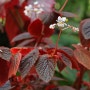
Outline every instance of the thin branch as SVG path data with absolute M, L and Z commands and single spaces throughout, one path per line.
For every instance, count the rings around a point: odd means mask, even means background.
M 62 12 L 68 2 L 68 0 L 66 0 L 63 5 L 59 11 L 60 12 Z
M 56 42 L 56 46 L 54 51 L 52 55 L 52 57 L 55 53 L 58 47 L 58 42 L 59 42 L 62 31 L 61 27 L 60 29 L 60 33 L 59 31 L 58 37 Z

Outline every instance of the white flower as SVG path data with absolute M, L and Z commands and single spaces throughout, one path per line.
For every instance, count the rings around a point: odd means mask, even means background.
M 75 27 L 72 27 L 72 29 L 74 32 L 79 31 L 79 29 Z
M 59 16 L 57 20 L 56 19 L 57 22 L 57 26 L 59 27 L 63 27 L 68 25 L 65 23 L 67 20 L 67 18 L 65 17 L 61 17 Z
M 31 12 L 32 14 L 33 9 L 32 5 L 27 5 L 29 6 L 25 6 L 24 14 L 29 17 L 31 17 Z
M 34 5 L 38 5 L 38 1 L 36 1 L 35 0 Z
M 26 7 L 24 12 L 25 14 L 25 15 L 29 17 L 31 20 L 32 21 L 38 18 L 41 20 L 43 20 L 45 19 L 45 15 L 48 14 L 46 18 L 50 18 L 52 11 L 53 13 L 53 9 L 55 2 L 55 0 L 47 0 L 49 1 L 45 0 L 28 0 L 28 6 L 27 7 L 30 5 L 32 6 L 31 10 L 30 8 L 28 12 L 28 10 Z M 44 22 L 45 21 L 43 21 L 43 22 Z
M 66 20 L 66 17 L 60 17 L 59 15 L 58 20 L 55 21 L 60 22 L 66 22 L 67 18 Z
M 49 27 L 49 28 L 54 29 L 56 25 L 60 28 L 62 28 L 62 30 L 65 30 L 69 28 L 73 30 L 74 32 L 79 31 L 79 29 L 73 26 L 69 25 L 66 23 L 67 19 L 66 17 L 60 17 L 60 15 L 56 21 L 58 22 L 55 24 L 51 24 Z
M 32 5 L 34 4 L 35 5 L 40 5 L 41 8 L 46 12 L 52 12 L 54 4 L 55 4 L 55 0 L 28 0 L 28 3 Z
M 60 15 L 56 21 L 58 22 L 55 24 L 51 24 L 49 27 L 49 28 L 54 29 L 56 25 L 61 28 L 65 27 L 66 26 L 68 25 L 65 23 L 67 21 L 66 17 L 60 17 Z
M 56 25 L 57 24 L 52 24 L 48 27 L 51 29 L 54 29 Z
M 41 14 L 43 11 L 43 9 L 38 2 L 38 1 L 34 2 L 33 2 L 32 6 L 31 4 L 27 6 L 26 6 L 24 11 L 25 15 L 29 17 L 33 20 L 37 18 L 38 18 L 39 14 Z

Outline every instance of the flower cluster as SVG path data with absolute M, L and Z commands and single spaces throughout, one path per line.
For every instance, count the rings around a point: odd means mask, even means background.
M 54 0 L 49 0 L 47 4 L 47 1 L 45 0 L 39 0 L 33 1 L 31 0 L 29 1 L 27 6 L 25 6 L 25 10 L 24 11 L 25 15 L 29 17 L 31 20 L 32 21 L 33 21 L 38 18 L 42 19 L 43 16 L 48 13 L 48 14 L 52 13 L 54 4 Z
M 56 25 L 57 26 L 60 28 L 62 28 L 62 30 L 64 30 L 68 28 L 70 28 L 74 31 L 78 31 L 79 29 L 70 25 L 69 26 L 66 22 L 69 20 L 65 17 L 61 17 L 59 16 L 57 20 L 56 19 L 57 23 L 53 24 L 50 25 L 49 28 L 54 29 Z M 64 27 L 65 27 L 65 28 L 64 29 Z
M 25 10 L 24 11 L 25 15 L 29 17 L 33 16 L 38 17 L 39 14 L 43 13 L 43 9 L 42 6 L 37 2 L 39 1 L 37 1 L 32 4 L 34 5 L 29 4 L 31 5 L 25 6 Z

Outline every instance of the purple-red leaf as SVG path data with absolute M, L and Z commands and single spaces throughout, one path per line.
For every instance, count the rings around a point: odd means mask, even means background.
M 21 54 L 19 53 L 15 54 L 13 57 L 12 55 L 11 62 L 9 72 L 8 78 L 9 77 L 10 79 L 11 76 L 16 75 L 16 73 L 18 69 L 20 62 L 21 58 Z
M 72 68 L 72 64 L 70 58 L 66 56 L 66 55 L 62 53 L 61 58 L 62 62 L 67 66 L 71 68 Z
M 78 62 L 88 69 L 90 69 L 90 62 L 89 64 L 90 60 L 90 52 L 81 47 L 77 49 L 74 51 L 74 54 Z
M 27 32 L 20 34 L 13 38 L 12 42 L 14 42 L 25 39 L 31 38 L 31 35 Z
M 74 54 L 73 55 L 73 50 L 71 48 L 65 47 L 64 47 L 59 48 L 68 54 L 68 55 L 73 56 Z
M 12 55 L 10 49 L 5 47 L 0 47 L 0 58 L 1 58 L 7 61 L 10 61 L 10 59 Z
M 71 51 L 68 47 L 67 49 L 62 49 L 64 50 L 60 49 L 61 55 L 60 59 L 61 59 L 64 64 L 68 66 L 68 64 L 70 68 L 73 68 L 79 70 L 80 69 L 77 61 L 74 56 L 74 54 L 72 50 L 71 48 Z M 59 56 L 60 56 L 60 55 L 59 54 Z
M 23 57 L 21 62 L 20 65 L 20 69 L 19 67 L 20 71 L 20 72 L 23 78 L 26 76 L 32 67 L 36 62 L 39 56 L 39 52 L 38 49 L 33 49 L 35 50 L 30 51 L 27 55 Z
M 89 26 L 90 22 L 90 19 L 86 19 L 82 21 L 81 22 L 79 28 L 79 35 L 81 43 L 84 47 L 90 47 L 90 24 Z
M 80 27 L 82 23 L 82 25 L 81 29 L 82 35 L 83 35 L 85 39 L 90 39 L 90 19 L 86 19 L 85 21 L 84 19 L 80 25 Z
M 9 80 L 4 84 L 4 85 L 0 87 L 0 90 L 10 90 L 11 86 L 11 84 Z
M 61 15 L 67 17 L 77 17 L 77 15 L 73 13 L 69 12 L 67 12 L 63 11 L 65 12 L 60 12 Z
M 34 41 L 36 39 L 28 39 L 30 40 L 26 40 L 17 45 L 17 47 L 20 47 L 28 45 Z
M 66 66 L 63 62 L 59 60 L 57 63 L 57 64 L 59 71 L 62 71 Z
M 39 61 L 38 61 L 36 66 L 36 70 L 39 76 L 43 81 L 48 82 L 51 80 L 54 74 L 55 68 L 55 64 L 56 64 L 54 60 L 52 59 L 54 58 L 50 58 L 48 54 L 46 54 L 42 55 L 39 59 Z

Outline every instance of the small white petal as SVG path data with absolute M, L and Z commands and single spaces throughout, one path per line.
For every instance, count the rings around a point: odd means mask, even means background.
M 66 17 L 62 17 L 62 21 L 65 22 L 66 21 Z
M 58 19 L 59 21 L 63 19 L 59 16 Z
M 37 5 L 38 3 L 38 1 L 34 2 L 34 5 Z
M 38 8 L 34 8 L 33 11 L 37 12 L 38 10 Z
M 33 7 L 34 6 L 30 5 L 29 4 L 28 9 L 32 9 Z
M 27 15 L 27 11 L 25 10 L 24 9 L 24 14 Z
M 56 25 L 57 24 L 52 24 L 48 27 L 51 29 L 54 29 Z

